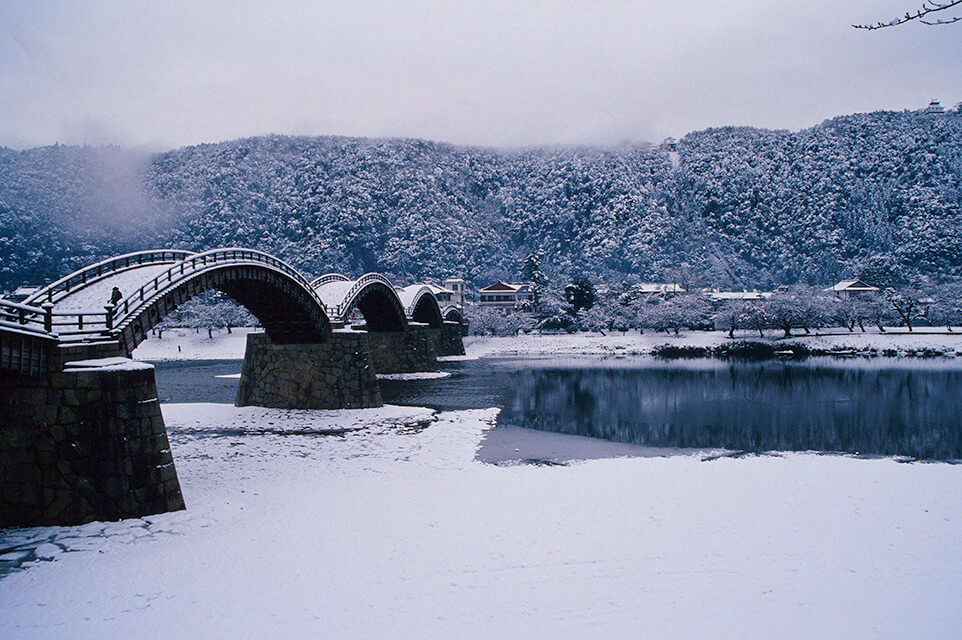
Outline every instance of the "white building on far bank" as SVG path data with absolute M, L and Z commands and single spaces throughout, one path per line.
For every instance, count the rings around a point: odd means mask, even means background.
M 445 301 L 463 307 L 466 299 L 466 281 L 457 277 L 449 277 L 444 282 L 444 288 L 449 296 Z M 441 296 L 437 297 L 441 301 Z
M 830 293 L 839 298 L 847 298 L 854 297 L 880 291 L 880 289 L 855 278 L 854 280 L 843 280 L 823 291 Z
M 686 293 L 686 289 L 677 283 L 668 283 L 644 282 L 635 286 L 635 290 L 641 294 L 670 295 Z
M 770 292 L 761 292 L 756 290 L 750 291 L 728 291 L 712 290 L 707 292 L 708 297 L 714 302 L 721 303 L 730 300 L 759 301 L 771 296 Z
M 504 308 L 512 308 L 521 302 L 534 301 L 534 292 L 530 284 L 525 283 L 521 284 L 499 281 L 479 290 L 479 305 L 483 307 Z

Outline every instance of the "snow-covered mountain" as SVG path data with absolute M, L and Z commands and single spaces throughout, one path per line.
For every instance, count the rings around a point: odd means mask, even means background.
M 838 117 L 797 133 L 734 126 L 694 132 L 679 140 L 674 158 L 668 147 L 640 144 L 609 148 L 549 148 L 498 150 L 412 140 L 269 136 L 195 146 L 153 155 L 116 148 L 52 146 L 21 151 L 0 148 L 0 290 L 59 276 L 80 265 L 122 251 L 167 246 L 195 249 L 234 245 L 255 247 L 281 256 L 308 273 L 384 271 L 405 279 L 459 274 L 473 282 L 516 277 L 522 258 L 532 250 L 542 249 L 548 275 L 585 273 L 596 279 L 679 277 L 713 286 L 762 286 L 800 281 L 826 282 L 851 273 L 857 262 L 878 253 L 891 256 L 908 269 L 936 277 L 962 276 L 962 114 L 957 109 L 936 117 L 914 112 L 882 112 Z

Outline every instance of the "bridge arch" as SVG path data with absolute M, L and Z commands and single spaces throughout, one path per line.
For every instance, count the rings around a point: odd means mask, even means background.
M 450 322 L 457 322 L 463 325 L 464 321 L 464 317 L 463 312 L 459 306 L 455 305 L 448 305 L 442 309 L 442 315 L 444 320 Z
M 356 309 L 363 317 L 368 330 L 377 332 L 390 331 L 403 331 L 407 325 L 407 319 L 403 305 L 394 287 L 388 278 L 378 273 L 369 273 L 355 280 L 350 280 L 340 274 L 331 274 L 315 279 L 312 284 L 332 320 L 343 323 L 349 323 L 351 314 Z
M 322 285 L 332 282 L 337 282 L 352 281 L 349 277 L 340 273 L 327 273 L 312 280 L 310 284 L 312 288 L 316 289 Z
M 112 317 L 106 320 L 106 332 L 119 338 L 128 353 L 146 339 L 149 331 L 180 305 L 210 288 L 221 291 L 249 310 L 259 321 L 270 339 L 277 344 L 324 342 L 331 331 L 330 322 L 319 299 L 307 281 L 294 269 L 279 259 L 264 253 L 248 249 L 218 249 L 192 255 L 155 275 L 136 289 L 126 291 L 125 297 L 118 302 Z
M 421 284 L 415 284 L 399 289 L 398 294 L 404 306 L 405 312 L 409 320 L 430 325 L 431 327 L 438 328 L 442 326 L 443 320 L 439 304 L 433 291 L 429 286 Z

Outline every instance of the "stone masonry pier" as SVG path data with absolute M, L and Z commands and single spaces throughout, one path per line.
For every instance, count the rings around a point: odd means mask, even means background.
M 181 509 L 185 508 L 158 402 L 153 366 L 118 357 L 73 362 L 41 379 L 0 374 L 0 527 L 19 526 L 78 524 L 94 520 L 113 520 Z
M 237 406 L 253 405 L 278 408 L 318 409 L 365 408 L 383 406 L 380 393 L 371 362 L 368 333 L 341 329 L 333 331 L 326 342 L 314 344 L 273 344 L 265 333 L 248 335 L 245 357 L 236 402 Z
M 465 351 L 462 336 L 463 334 L 461 322 L 444 321 L 441 327 L 437 330 L 437 352 L 439 356 L 465 355 Z
M 371 359 L 376 373 L 384 374 L 436 371 L 438 367 L 438 359 L 436 330 L 425 324 L 410 321 L 404 331 L 370 331 L 369 335 Z

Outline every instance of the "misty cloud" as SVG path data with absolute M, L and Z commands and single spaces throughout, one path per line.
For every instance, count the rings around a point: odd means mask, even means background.
M 910 0 L 790 3 L 761 0 L 723 3 L 607 2 L 456 3 L 419 0 L 396 2 L 245 4 L 220 1 L 135 6 L 125 2 L 73 3 L 40 2 L 0 7 L 0 144 L 18 147 L 54 143 L 112 143 L 160 148 L 268 133 L 323 134 L 429 138 L 459 143 L 504 146 L 550 143 L 616 143 L 626 140 L 654 140 L 713 125 L 746 124 L 778 128 L 802 128 L 839 113 L 922 107 L 933 96 L 950 105 L 962 99 L 962 27 L 928 28 L 918 25 L 868 34 L 848 25 L 898 15 Z

